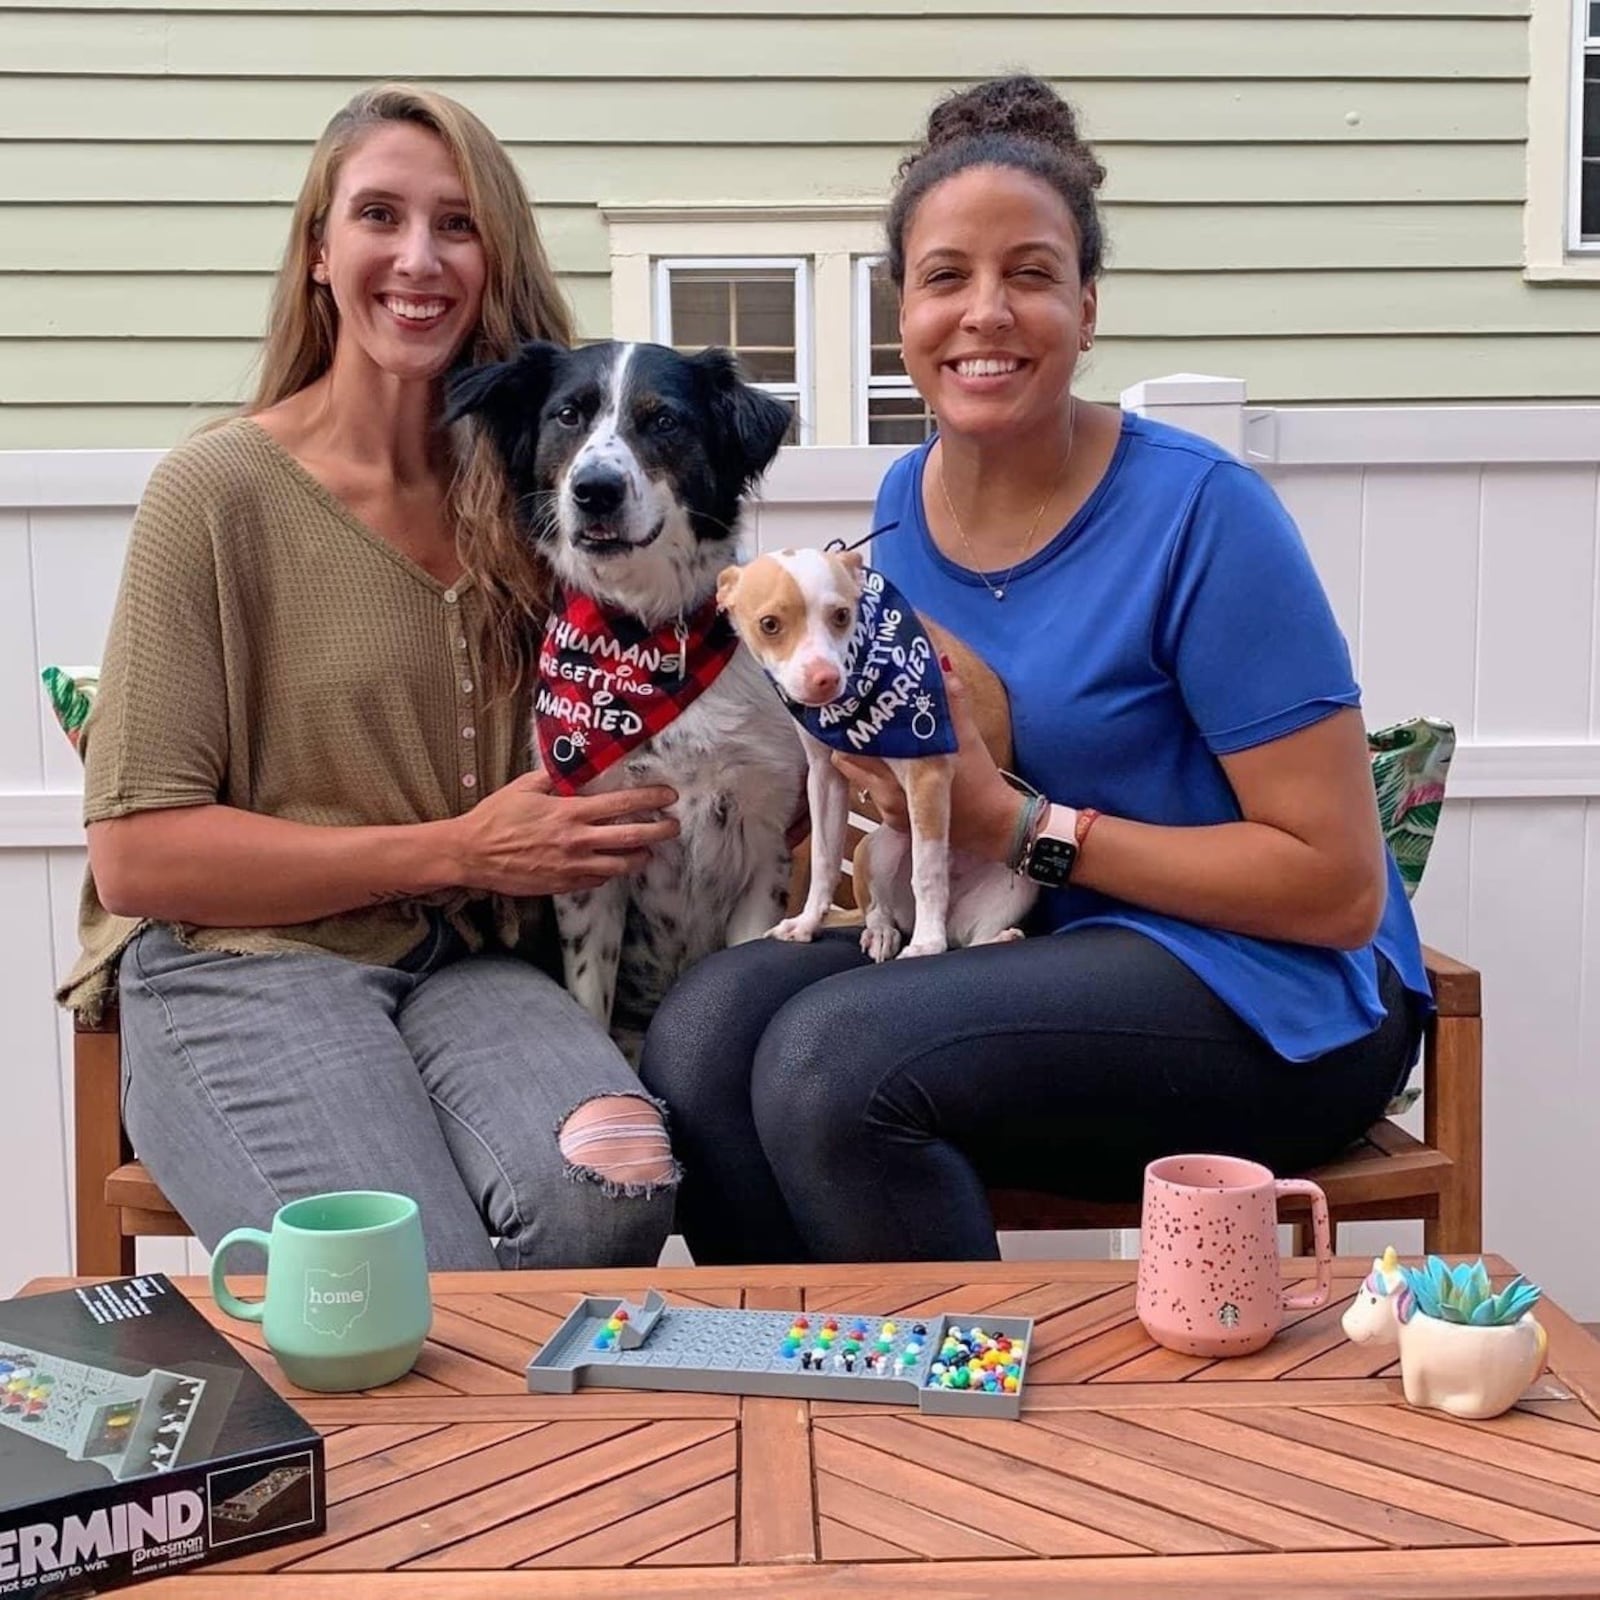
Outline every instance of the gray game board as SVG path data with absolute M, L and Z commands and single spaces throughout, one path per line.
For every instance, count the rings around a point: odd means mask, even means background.
M 570 1393 L 581 1387 L 616 1387 L 880 1402 L 913 1406 L 932 1414 L 1017 1418 L 1026 1378 L 1026 1356 L 1015 1392 L 943 1388 L 931 1374 L 949 1329 L 980 1326 L 984 1333 L 1029 1345 L 1032 1337 L 1032 1319 L 989 1316 L 884 1317 L 830 1312 L 753 1311 L 672 1307 L 654 1290 L 638 1305 L 612 1297 L 585 1297 L 526 1367 L 527 1387 L 533 1392 Z M 811 1325 L 800 1349 L 817 1350 L 823 1321 L 833 1317 L 839 1329 L 821 1370 L 803 1368 L 800 1353 L 783 1355 L 784 1340 L 802 1314 Z M 854 1371 L 843 1370 L 842 1347 L 850 1332 L 859 1326 L 866 1334 Z M 867 1370 L 864 1355 L 875 1351 L 885 1321 L 895 1324 L 886 1358 L 879 1370 Z M 620 1306 L 628 1317 L 611 1348 L 596 1348 L 596 1341 Z M 907 1358 L 907 1346 L 916 1344 L 921 1352 Z

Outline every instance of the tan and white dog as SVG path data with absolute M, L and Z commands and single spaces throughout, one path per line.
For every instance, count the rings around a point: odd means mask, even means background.
M 1023 937 L 1019 924 L 1035 900 L 1038 887 L 1003 864 L 949 847 L 950 797 L 957 756 L 930 754 L 887 762 L 907 796 L 910 836 L 886 825 L 869 831 L 856 850 L 853 867 L 857 903 L 866 916 L 861 947 L 876 961 Z M 863 559 L 855 553 L 787 549 L 720 573 L 717 598 L 748 648 L 792 703 L 805 707 L 827 706 L 842 694 L 848 681 L 848 655 L 862 593 Z M 833 750 L 796 722 L 808 763 L 807 791 L 812 829 L 810 889 L 802 910 L 771 928 L 770 937 L 810 942 L 828 918 L 840 876 L 849 823 L 849 783 L 832 763 Z M 956 638 L 925 618 L 919 619 L 936 647 L 957 669 L 978 731 L 999 767 L 1010 766 L 1011 734 L 1007 696 L 996 674 Z

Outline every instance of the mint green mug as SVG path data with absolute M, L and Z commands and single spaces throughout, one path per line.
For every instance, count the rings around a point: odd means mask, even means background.
M 275 1214 L 269 1234 L 247 1226 L 230 1231 L 215 1247 L 209 1276 L 217 1305 L 235 1318 L 262 1323 L 268 1346 L 291 1381 L 304 1389 L 331 1393 L 367 1389 L 393 1381 L 411 1369 L 432 1323 L 424 1242 L 417 1203 L 404 1195 L 371 1190 L 314 1195 L 287 1203 Z M 241 1301 L 226 1286 L 222 1264 L 231 1245 L 253 1243 L 267 1254 L 266 1294 L 263 1301 Z

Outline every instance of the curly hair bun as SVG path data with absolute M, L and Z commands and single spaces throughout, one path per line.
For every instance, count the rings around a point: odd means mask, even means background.
M 1088 164 L 1093 170 L 1090 180 L 1096 188 L 1104 179 L 1104 172 L 1079 134 L 1076 117 L 1070 105 L 1038 76 L 1016 75 L 984 81 L 952 94 L 937 104 L 929 115 L 923 153 L 967 139 L 996 134 L 1040 143 Z

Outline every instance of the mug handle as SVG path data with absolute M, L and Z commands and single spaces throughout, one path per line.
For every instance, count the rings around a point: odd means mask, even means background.
M 239 1299 L 228 1289 L 223 1272 L 223 1256 L 232 1245 L 248 1243 L 258 1245 L 266 1253 L 270 1245 L 270 1234 L 254 1228 L 242 1227 L 230 1232 L 219 1241 L 213 1253 L 210 1268 L 210 1281 L 213 1295 L 217 1303 L 227 1314 L 242 1320 L 259 1323 L 263 1320 L 265 1301 L 248 1302 Z
M 1283 1297 L 1283 1307 L 1288 1310 L 1317 1309 L 1327 1304 L 1331 1292 L 1332 1254 L 1330 1217 L 1325 1193 L 1316 1183 L 1305 1179 L 1275 1180 L 1275 1191 L 1279 1198 L 1291 1194 L 1308 1196 L 1312 1202 L 1314 1249 L 1316 1261 L 1316 1289 L 1309 1294 Z

